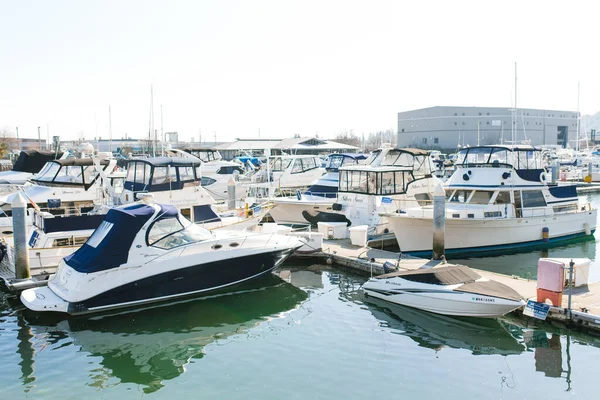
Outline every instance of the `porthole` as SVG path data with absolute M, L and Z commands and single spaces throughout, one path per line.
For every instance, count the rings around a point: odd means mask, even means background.
M 217 250 L 223 247 L 222 246 L 221 244 L 216 244 L 211 247 L 213 250 Z
M 239 243 L 235 242 L 233 242 L 228 245 L 231 247 L 235 247 L 239 246 Z

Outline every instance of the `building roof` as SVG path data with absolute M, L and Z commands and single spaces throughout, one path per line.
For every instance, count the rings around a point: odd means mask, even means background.
M 217 145 L 212 148 L 218 150 L 256 150 L 272 149 L 276 145 L 280 142 L 271 140 L 237 140 L 233 142 L 228 142 Z
M 343 149 L 350 150 L 358 150 L 358 147 L 329 140 L 311 137 L 303 137 L 301 138 L 291 138 L 282 140 L 275 146 L 272 148 L 284 150 L 290 150 L 313 149 L 326 151 L 329 150 L 339 150 Z

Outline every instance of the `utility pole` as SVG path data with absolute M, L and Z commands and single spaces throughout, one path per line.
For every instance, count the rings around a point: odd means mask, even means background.
M 40 131 L 40 127 L 39 126 L 37 127 L 38 131 L 38 135 L 39 149 L 42 150 L 41 137 Z
M 47 137 L 46 150 L 50 149 L 49 148 L 50 139 L 49 128 L 49 124 L 47 124 Z
M 216 145 L 216 131 L 213 131 L 214 135 L 214 145 L 212 146 Z
M 163 112 L 162 103 L 160 106 L 161 124 L 161 156 L 164 156 L 164 144 L 165 140 L 163 126 Z

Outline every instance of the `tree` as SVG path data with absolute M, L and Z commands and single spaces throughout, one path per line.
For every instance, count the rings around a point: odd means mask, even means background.
M 337 142 L 354 146 L 359 147 L 361 147 L 361 139 L 351 130 L 346 130 L 346 131 L 339 133 L 335 136 L 333 140 Z
M 16 147 L 17 143 L 14 133 L 7 127 L 2 127 L 0 130 L 0 158 L 5 158 L 10 151 Z

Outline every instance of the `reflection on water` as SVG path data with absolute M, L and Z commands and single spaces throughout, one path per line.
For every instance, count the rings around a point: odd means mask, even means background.
M 500 355 L 519 354 L 525 350 L 525 346 L 517 341 L 502 324 L 499 320 L 451 317 L 424 312 L 416 309 L 393 304 L 370 297 L 365 299 L 365 303 L 368 307 L 370 312 L 385 326 L 402 335 L 408 336 L 420 346 L 438 351 L 446 347 L 469 350 L 475 355 L 502 354 Z
M 235 292 L 227 292 L 216 296 L 149 308 L 133 312 L 126 312 L 98 317 L 65 319 L 57 321 L 30 320 L 28 325 L 20 315 L 18 324 L 24 328 L 19 333 L 19 352 L 23 360 L 21 364 L 25 383 L 35 379 L 32 375 L 35 352 L 31 345 L 32 332 L 51 345 L 68 336 L 85 352 L 103 359 L 99 362 L 104 368 L 96 370 L 90 376 L 92 380 L 88 385 L 100 388 L 104 388 L 113 376 L 121 381 L 144 385 L 144 392 L 153 392 L 164 386 L 164 381 L 175 378 L 183 373 L 190 360 L 202 358 L 207 344 L 235 335 L 247 333 L 249 329 L 278 314 L 292 309 L 307 298 L 306 293 L 270 274 L 263 279 L 258 279 L 238 288 Z

